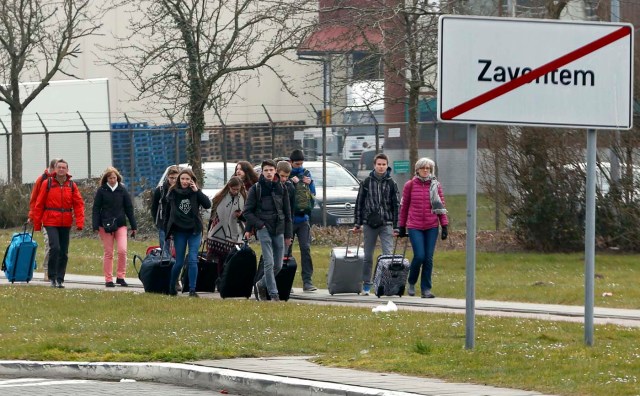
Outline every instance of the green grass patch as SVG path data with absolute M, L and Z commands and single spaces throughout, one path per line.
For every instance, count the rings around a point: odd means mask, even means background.
M 204 359 L 298 355 L 315 355 L 318 363 L 333 366 L 438 378 L 460 382 L 469 382 L 524 389 L 559 395 L 635 395 L 639 393 L 640 349 L 638 330 L 614 326 L 596 326 L 594 347 L 585 347 L 582 324 L 529 319 L 477 316 L 476 321 L 476 347 L 472 350 L 464 350 L 464 315 L 403 311 L 392 313 L 374 314 L 368 308 L 311 305 L 296 303 L 267 304 L 249 300 L 220 300 L 177 298 L 159 295 L 75 289 L 55 290 L 44 287 L 5 286 L 0 288 L 0 316 L 0 358 L 7 359 L 96 361 L 152 361 L 183 362 Z

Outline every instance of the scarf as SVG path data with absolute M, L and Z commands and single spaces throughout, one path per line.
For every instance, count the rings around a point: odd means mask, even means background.
M 432 212 L 433 214 L 442 215 L 447 214 L 447 210 L 444 206 L 442 202 L 438 193 L 438 188 L 440 184 L 435 176 L 429 176 L 425 178 L 419 176 L 415 176 L 424 182 L 431 181 L 430 188 L 430 197 Z
M 241 210 L 244 206 L 244 198 L 239 194 L 235 197 L 233 197 L 228 193 L 220 202 L 215 209 L 215 213 L 211 213 L 214 217 L 211 227 L 207 235 L 208 239 L 236 243 L 241 241 L 243 233 L 235 214 L 236 210 Z

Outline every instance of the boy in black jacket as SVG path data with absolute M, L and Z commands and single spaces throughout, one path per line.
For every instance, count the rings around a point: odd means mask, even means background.
M 291 244 L 292 230 L 291 211 L 289 195 L 287 190 L 280 181 L 276 173 L 276 163 L 271 160 L 262 161 L 262 173 L 257 184 L 253 185 L 249 191 L 243 212 L 243 216 L 247 221 L 247 231 L 244 237 L 248 239 L 253 231 L 261 243 L 264 266 L 264 275 L 254 286 L 254 292 L 257 300 L 267 300 L 267 292 L 272 301 L 279 301 L 278 291 L 275 281 L 275 277 L 281 268 L 285 249 Z

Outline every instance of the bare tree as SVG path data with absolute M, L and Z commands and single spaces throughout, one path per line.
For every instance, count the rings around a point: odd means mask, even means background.
M 275 57 L 286 57 L 289 51 L 296 48 L 309 26 L 304 20 L 305 0 L 277 0 L 269 1 L 247 0 L 229 1 L 187 0 L 135 1 L 126 0 L 119 6 L 130 8 L 129 32 L 118 41 L 122 44 L 116 48 L 115 60 L 110 61 L 138 90 L 140 99 L 151 99 L 157 107 L 182 116 L 189 121 L 188 159 L 198 176 L 202 177 L 200 144 L 205 122 L 205 111 L 212 108 L 220 111 L 234 98 L 240 87 L 250 79 L 258 76 L 258 70 L 266 69 L 275 74 L 287 89 L 286 75 L 269 64 Z
M 0 101 L 7 103 L 11 113 L 11 134 L 12 182 L 22 184 L 22 116 L 27 107 L 48 84 L 51 79 L 59 72 L 68 76 L 75 77 L 70 71 L 72 66 L 69 62 L 81 53 L 79 41 L 84 37 L 96 34 L 101 25 L 98 18 L 89 10 L 90 0 L 0 0 Z M 20 82 L 39 82 L 32 90 L 25 92 L 21 90 Z

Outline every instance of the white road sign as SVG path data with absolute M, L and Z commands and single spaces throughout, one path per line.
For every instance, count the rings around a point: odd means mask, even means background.
M 633 116 L 633 25 L 620 23 L 570 22 L 530 19 L 445 16 L 439 18 L 438 117 L 441 121 L 474 124 L 503 124 L 601 129 L 631 129 Z

